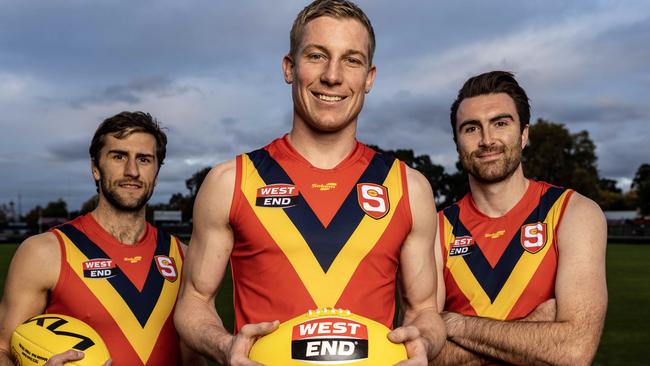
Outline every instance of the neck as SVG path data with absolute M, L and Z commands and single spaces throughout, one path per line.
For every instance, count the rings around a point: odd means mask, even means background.
M 288 136 L 289 141 L 294 149 L 312 165 L 317 168 L 324 169 L 330 169 L 335 167 L 340 163 L 352 152 L 356 145 L 356 122 L 350 124 L 341 130 L 333 132 L 327 132 L 319 131 L 306 127 L 305 124 L 298 124 L 294 122 L 294 126 Z
M 514 207 L 521 199 L 524 195 L 529 185 L 529 180 L 523 176 L 522 166 L 520 164 L 516 171 L 509 177 L 500 182 L 492 183 L 483 183 L 478 181 L 470 175 L 469 177 L 470 189 L 474 203 L 479 210 L 488 217 L 500 217 L 504 215 Z
M 144 207 L 140 210 L 136 212 L 127 212 L 118 210 L 107 202 L 100 198 L 97 208 L 91 212 L 93 217 L 101 227 L 109 233 L 121 243 L 130 245 L 139 242 L 145 233 L 146 229 L 145 209 Z

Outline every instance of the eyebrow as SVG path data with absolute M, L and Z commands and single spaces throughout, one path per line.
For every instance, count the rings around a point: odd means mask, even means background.
M 503 119 L 508 119 L 514 121 L 514 117 L 510 114 L 506 113 L 503 113 L 491 118 L 488 122 L 494 122 Z M 480 127 L 480 121 L 478 120 L 472 119 L 474 120 L 466 120 L 462 122 L 457 126 L 459 130 L 466 125 L 479 125 Z
M 128 152 L 124 150 L 117 149 L 113 149 L 108 151 L 108 154 L 117 154 L 128 155 Z M 136 153 L 136 158 L 147 157 L 155 158 L 154 157 L 156 156 L 154 154 L 140 153 Z

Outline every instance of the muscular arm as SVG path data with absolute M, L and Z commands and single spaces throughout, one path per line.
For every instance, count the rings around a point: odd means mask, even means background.
M 248 352 L 257 335 L 268 333 L 277 326 L 277 323 L 263 323 L 244 326 L 236 337 L 230 334 L 224 327 L 214 305 L 214 300 L 223 278 L 234 242 L 233 232 L 229 224 L 229 212 L 234 191 L 235 175 L 235 160 L 217 166 L 209 173 L 201 187 L 196 199 L 193 221 L 194 227 L 184 267 L 183 282 L 174 318 L 176 327 L 183 341 L 191 348 L 223 364 L 257 364 L 247 360 Z
M 406 336 L 409 340 L 405 342 L 410 360 L 415 358 L 416 362 L 408 363 L 403 365 L 421 363 L 426 365 L 427 359 L 432 359 L 440 350 L 445 340 L 445 328 L 437 310 L 436 299 L 436 275 L 434 255 L 434 236 L 436 231 L 435 208 L 432 191 L 428 182 L 420 173 L 407 167 L 407 175 L 409 191 L 409 199 L 413 222 L 411 231 L 403 244 L 400 255 L 400 290 L 402 311 L 404 315 L 403 326 L 393 331 L 392 335 Z
M 48 232 L 27 239 L 20 245 L 13 258 L 7 275 L 3 298 L 0 304 L 0 366 L 12 365 L 10 343 L 11 335 L 16 327 L 27 319 L 42 313 L 46 306 L 48 291 L 54 288 L 58 279 L 60 264 L 60 252 L 57 239 L 54 234 Z
M 589 365 L 596 352 L 603 326 L 607 302 L 607 292 L 605 280 L 605 264 L 606 226 L 602 211 L 595 203 L 575 193 L 568 205 L 558 232 L 559 261 L 556 282 L 556 316 L 554 321 L 500 321 L 478 317 L 467 317 L 453 313 L 444 314 L 450 339 L 464 347 L 481 354 L 515 364 L 542 365 Z

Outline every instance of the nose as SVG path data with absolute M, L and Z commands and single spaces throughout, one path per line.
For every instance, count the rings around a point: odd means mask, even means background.
M 124 168 L 124 175 L 128 177 L 132 177 L 135 178 L 139 177 L 139 170 L 136 159 L 132 158 L 129 158 Z
M 487 147 L 488 147 L 494 144 L 494 140 L 490 133 L 489 128 L 483 128 L 482 131 L 481 137 L 480 146 Z
M 341 65 L 337 62 L 331 61 L 327 63 L 327 64 L 321 75 L 321 83 L 328 85 L 336 85 L 342 83 L 342 74 Z

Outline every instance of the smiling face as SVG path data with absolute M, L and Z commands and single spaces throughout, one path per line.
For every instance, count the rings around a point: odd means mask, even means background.
M 92 169 L 94 178 L 99 182 L 99 193 L 100 201 L 104 200 L 119 211 L 136 212 L 142 209 L 152 195 L 158 170 L 158 166 L 156 158 L 156 141 L 152 134 L 137 132 L 120 139 L 110 135 L 106 136 L 105 144 L 99 152 L 99 161 L 94 163 Z
M 511 176 L 521 166 L 521 153 L 528 140 L 528 125 L 521 132 L 518 114 L 514 103 L 511 97 L 504 93 L 488 94 L 464 99 L 459 105 L 456 122 L 457 146 L 461 162 L 465 170 L 477 181 L 483 183 L 493 183 L 502 181 Z
M 365 94 L 371 90 L 375 75 L 375 68 L 369 64 L 368 46 L 369 34 L 365 27 L 357 20 L 349 18 L 337 18 L 322 16 L 311 21 L 305 25 L 295 57 L 288 55 L 283 59 L 283 69 L 286 82 L 292 84 L 292 93 L 294 105 L 294 125 L 300 124 L 321 132 L 335 132 L 356 124 L 357 117 L 363 105 Z

